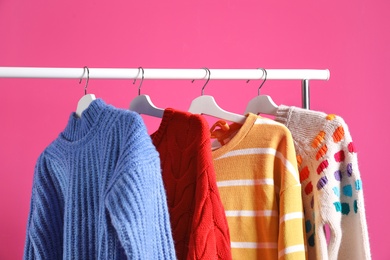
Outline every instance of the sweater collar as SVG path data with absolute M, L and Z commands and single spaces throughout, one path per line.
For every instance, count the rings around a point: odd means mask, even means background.
M 232 133 L 233 135 L 230 140 L 224 145 L 217 149 L 213 151 L 212 150 L 212 155 L 213 159 L 217 159 L 233 149 L 244 139 L 252 128 L 256 121 L 260 116 L 258 116 L 252 113 L 248 113 L 246 119 L 244 123 L 239 129 L 238 131 Z M 238 123 L 232 123 L 232 125 L 236 125 Z
M 67 142 L 76 142 L 81 140 L 94 132 L 97 124 L 99 122 L 99 118 L 107 105 L 105 103 L 102 99 L 95 99 L 84 111 L 81 117 L 78 117 L 75 112 L 72 112 L 69 118 L 68 123 L 66 127 L 62 133 L 61 132 L 60 138 Z
M 158 128 L 155 132 L 151 134 L 152 141 L 155 146 L 158 147 L 165 133 L 170 121 L 172 120 L 176 111 L 174 109 L 170 108 L 166 108 L 164 111 L 162 119 L 160 124 Z

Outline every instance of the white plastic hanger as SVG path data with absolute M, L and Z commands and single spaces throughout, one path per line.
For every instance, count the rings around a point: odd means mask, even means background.
M 88 108 L 88 107 L 96 98 L 94 94 L 87 94 L 87 90 L 89 79 L 89 70 L 87 66 L 85 66 L 84 69 L 84 71 L 79 83 L 81 83 L 82 79 L 84 76 L 86 69 L 87 71 L 87 79 L 86 84 L 84 90 L 85 91 L 84 95 L 78 102 L 77 108 L 76 111 L 76 115 L 79 117 L 81 117 L 84 110 Z
M 270 96 L 266 95 L 260 95 L 250 100 L 246 108 L 245 113 L 246 115 L 250 112 L 256 114 L 264 114 L 275 115 L 276 117 L 276 114 L 278 107 L 274 102 Z
M 131 101 L 129 109 L 133 111 L 140 113 L 138 114 L 143 114 L 152 116 L 160 118 L 162 118 L 164 113 L 164 109 L 159 108 L 155 106 L 148 95 L 142 95 L 141 96 L 140 91 L 144 78 L 144 69 L 141 67 L 139 67 L 139 70 L 142 70 L 142 78 L 140 84 L 138 88 L 138 96 L 136 97 Z M 136 80 L 136 78 L 133 83 L 134 84 Z
M 269 95 L 260 95 L 260 89 L 263 85 L 265 82 L 267 78 L 267 71 L 264 69 L 262 69 L 264 73 L 263 74 L 265 77 L 263 81 L 258 89 L 258 96 L 249 101 L 245 111 L 245 115 L 249 113 L 250 112 L 256 114 L 267 114 L 276 116 L 277 111 L 278 107 Z
M 209 69 L 205 68 L 208 75 L 208 78 L 205 84 L 202 88 L 201 96 L 198 97 L 193 100 L 188 111 L 194 114 L 203 114 L 211 116 L 229 121 L 238 123 L 243 124 L 246 119 L 245 116 L 229 112 L 223 109 L 218 105 L 213 97 L 209 95 L 204 95 L 204 89 L 210 79 L 211 74 Z

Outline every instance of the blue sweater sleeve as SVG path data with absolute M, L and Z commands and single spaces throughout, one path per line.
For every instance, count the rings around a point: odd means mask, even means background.
M 117 167 L 115 182 L 111 186 L 106 196 L 105 205 L 109 213 L 112 224 L 116 230 L 119 239 L 129 259 L 176 259 L 170 224 L 165 191 L 162 180 L 159 156 L 143 124 L 144 123 L 140 123 L 130 132 Z M 138 120 L 142 120 L 139 116 Z
M 47 161 L 45 157 L 45 153 L 42 153 L 38 159 L 35 168 L 31 200 L 30 211 L 28 219 L 25 245 L 24 252 L 24 259 L 58 259 L 62 258 L 62 245 L 63 209 L 62 211 L 63 199 L 58 189 L 58 183 L 51 176 L 52 166 Z

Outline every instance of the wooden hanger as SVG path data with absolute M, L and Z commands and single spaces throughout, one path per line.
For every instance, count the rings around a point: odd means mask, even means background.
M 249 101 L 245 111 L 245 115 L 249 113 L 260 114 L 267 114 L 276 116 L 277 111 L 278 107 L 269 95 L 260 95 L 260 89 L 263 85 L 265 82 L 267 78 L 267 71 L 264 69 L 262 69 L 264 73 L 265 77 L 263 81 L 258 89 L 258 96 Z
M 160 118 L 162 118 L 164 113 L 164 109 L 159 108 L 155 106 L 148 95 L 142 95 L 141 96 L 140 91 L 144 78 L 144 69 L 141 67 L 139 67 L 139 70 L 142 70 L 142 78 L 140 84 L 138 88 L 138 96 L 136 97 L 131 101 L 129 109 L 133 111 L 140 113 L 138 114 L 143 114 L 152 116 Z M 133 83 L 134 84 L 136 80 L 136 78 Z
M 78 117 L 81 117 L 84 110 L 85 111 L 89 106 L 96 98 L 94 94 L 87 94 L 87 90 L 89 79 L 89 70 L 87 66 L 85 66 L 84 69 L 84 71 L 79 83 L 80 84 L 85 73 L 86 70 L 87 72 L 87 79 L 86 84 L 84 90 L 85 91 L 84 95 L 78 102 L 76 112 L 75 112 Z
M 188 111 L 194 114 L 203 114 L 211 116 L 229 121 L 238 123 L 243 124 L 246 119 L 245 116 L 229 112 L 223 109 L 218 105 L 213 97 L 209 95 L 204 95 L 204 89 L 210 79 L 211 74 L 209 69 L 205 68 L 208 75 L 208 78 L 205 84 L 202 88 L 202 92 L 200 96 L 192 100 L 190 107 Z

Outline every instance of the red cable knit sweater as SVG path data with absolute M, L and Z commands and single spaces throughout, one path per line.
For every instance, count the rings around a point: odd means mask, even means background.
M 231 259 L 229 231 L 225 214 L 216 183 L 216 179 L 211 154 L 210 133 L 208 124 L 202 116 L 166 108 L 159 129 L 151 136 L 154 144 L 160 154 L 163 180 L 167 195 L 171 223 L 177 258 L 180 260 L 185 259 Z

